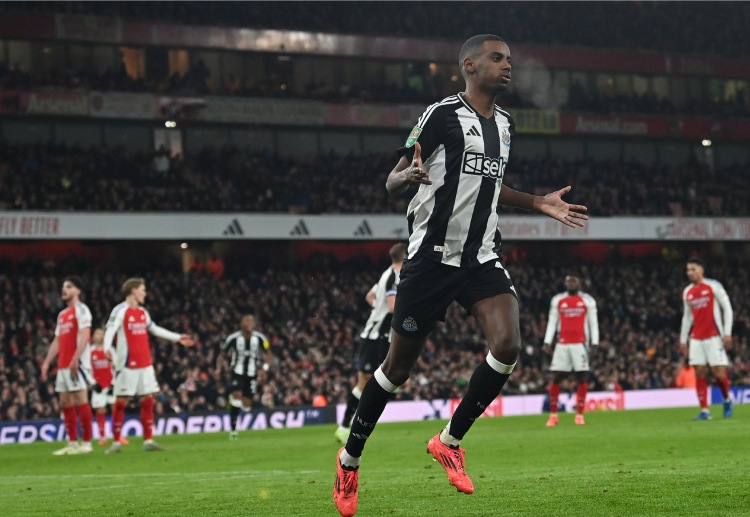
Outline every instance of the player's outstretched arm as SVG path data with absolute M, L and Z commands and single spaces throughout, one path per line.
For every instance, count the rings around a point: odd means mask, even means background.
M 386 188 L 390 195 L 396 195 L 405 192 L 412 183 L 431 185 L 432 183 L 423 167 L 421 156 L 421 147 L 418 141 L 415 145 L 414 156 L 410 164 L 407 158 L 402 156 L 396 166 L 389 175 L 386 182 Z
M 498 202 L 503 205 L 529 210 L 537 211 L 552 218 L 557 220 L 566 225 L 573 228 L 586 226 L 583 221 L 588 220 L 587 207 L 583 205 L 570 204 L 562 200 L 562 196 L 571 190 L 572 186 L 567 186 L 562 189 L 548 194 L 544 196 L 537 196 L 516 191 L 506 186 L 503 186 L 499 196 Z
M 562 200 L 562 196 L 571 190 L 572 186 L 567 186 L 562 189 L 548 194 L 543 197 L 537 196 L 538 201 L 535 205 L 536 210 L 552 218 L 557 220 L 570 227 L 581 227 L 585 226 L 583 221 L 588 220 L 587 210 L 587 206 L 570 204 Z

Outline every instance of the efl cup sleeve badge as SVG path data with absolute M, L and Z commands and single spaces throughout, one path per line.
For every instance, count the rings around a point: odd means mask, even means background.
M 408 148 L 412 147 L 417 141 L 420 135 L 423 130 L 424 129 L 418 126 L 415 126 L 409 136 L 405 144 L 405 147 Z

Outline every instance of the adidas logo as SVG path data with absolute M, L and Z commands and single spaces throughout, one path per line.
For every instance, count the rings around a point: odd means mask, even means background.
M 363 220 L 356 230 L 353 235 L 356 236 L 369 236 L 373 235 L 371 228 L 368 223 L 367 220 Z
M 290 232 L 290 236 L 306 236 L 311 234 L 303 219 L 300 219 L 299 221 Z
M 468 132 L 465 134 L 468 136 L 480 136 L 481 138 L 481 133 L 474 127 L 476 126 L 472 126 Z
M 238 220 L 235 218 L 225 230 L 224 229 L 223 235 L 244 235 L 243 230 Z

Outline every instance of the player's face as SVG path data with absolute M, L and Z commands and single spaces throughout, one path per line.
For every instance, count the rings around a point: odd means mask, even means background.
M 247 333 L 252 332 L 255 328 L 255 321 L 254 317 L 250 316 L 244 316 L 241 321 L 241 328 L 243 332 Z
M 476 71 L 475 77 L 479 85 L 483 86 L 496 93 L 504 92 L 510 83 L 511 79 L 511 59 L 509 47 L 506 43 L 499 41 L 486 41 L 484 44 L 484 50 L 474 60 Z
M 104 332 L 102 329 L 97 329 L 93 332 L 92 339 L 92 343 L 95 345 L 99 345 L 103 344 Z
M 700 282 L 702 280 L 703 276 L 704 269 L 698 264 L 692 263 L 688 263 L 686 271 L 688 279 L 694 283 Z
M 135 299 L 138 304 L 144 304 L 147 294 L 147 292 L 145 284 L 141 284 L 140 286 L 132 290 L 133 296 L 134 294 Z
M 61 296 L 62 300 L 66 302 L 79 296 L 81 291 L 76 287 L 70 281 L 65 281 L 62 287 Z
M 567 276 L 564 281 L 566 290 L 570 292 L 574 292 L 580 290 L 580 281 L 577 277 L 571 276 Z

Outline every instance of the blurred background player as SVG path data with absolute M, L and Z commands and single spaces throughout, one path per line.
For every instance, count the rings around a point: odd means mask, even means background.
M 687 276 L 691 283 L 683 290 L 683 315 L 679 340 L 679 346 L 682 353 L 688 353 L 689 364 L 695 366 L 696 388 L 701 410 L 696 419 L 705 420 L 712 419 L 708 404 L 708 367 L 709 365 L 723 396 L 723 404 L 724 416 L 728 418 L 734 413 L 730 396 L 730 386 L 727 371 L 729 360 L 725 349 L 731 348 L 732 340 L 733 311 L 728 295 L 720 282 L 704 277 L 705 265 L 699 257 L 690 257 L 687 262 Z M 688 352 L 688 334 L 690 339 Z
M 107 406 L 113 406 L 115 399 L 112 386 L 113 376 L 113 369 L 111 359 L 111 353 L 104 352 L 104 329 L 98 328 L 93 332 L 92 339 L 92 349 L 90 353 L 90 360 L 91 370 L 95 383 L 92 387 L 91 406 L 96 414 L 96 419 L 100 437 L 99 441 L 99 445 L 104 445 L 107 443 L 106 432 L 106 424 Z M 125 446 L 129 443 L 124 437 L 120 437 L 120 442 Z
M 83 284 L 79 277 L 69 276 L 63 280 L 61 296 L 67 307 L 59 313 L 53 339 L 41 369 L 41 380 L 46 382 L 51 362 L 58 356 L 58 367 L 55 386 L 55 391 L 60 393 L 60 400 L 69 441 L 68 445 L 54 452 L 53 455 L 83 454 L 91 452 L 92 418 L 91 408 L 88 402 L 88 388 L 91 381 L 90 375 L 82 365 L 81 358 L 89 343 L 92 316 L 90 310 L 80 299 Z M 82 444 L 78 444 L 78 419 L 81 423 L 82 433 Z
M 185 346 L 192 346 L 194 342 L 190 336 L 170 331 L 156 325 L 152 320 L 147 310 L 142 306 L 147 295 L 145 280 L 141 278 L 130 278 L 123 283 L 122 292 L 125 296 L 125 301 L 117 305 L 112 311 L 106 327 L 104 342 L 105 353 L 111 353 L 113 340 L 117 336 L 117 345 L 114 357 L 115 371 L 114 392 L 116 399 L 113 411 L 112 423 L 114 440 L 110 448 L 104 451 L 108 454 L 121 452 L 121 430 L 124 420 L 125 408 L 129 398 L 135 396 L 140 398 L 140 413 L 144 438 L 143 451 L 157 451 L 163 449 L 152 438 L 154 419 L 154 394 L 160 390 L 156 379 L 148 334 L 173 342 L 178 342 Z
M 395 303 L 396 289 L 407 246 L 401 243 L 390 247 L 389 254 L 392 263 L 382 274 L 379 280 L 366 295 L 366 301 L 371 306 L 372 310 L 359 339 L 357 383 L 348 396 L 346 409 L 343 415 L 341 423 L 335 432 L 335 438 L 344 445 L 349 435 L 351 420 L 357 408 L 362 391 L 366 383 L 372 376 L 376 368 L 382 364 L 387 354 L 390 342 L 390 327 Z
M 543 350 L 548 354 L 552 353 L 551 344 L 556 332 L 558 336 L 550 367 L 552 378 L 549 388 L 550 415 L 546 426 L 557 426 L 559 421 L 557 412 L 561 383 L 571 372 L 575 372 L 575 378 L 577 383 L 576 398 L 577 412 L 574 423 L 582 426 L 585 422 L 583 414 L 588 387 L 589 364 L 588 357 L 588 344 L 599 345 L 599 333 L 596 301 L 589 295 L 579 290 L 581 283 L 579 277 L 569 274 L 564 281 L 566 291 L 555 295 L 551 300 L 547 326 L 544 341 Z
M 230 439 L 234 440 L 238 439 L 236 426 L 240 409 L 248 413 L 252 408 L 253 399 L 257 391 L 259 373 L 263 371 L 262 366 L 263 362 L 270 363 L 270 343 L 264 335 L 256 330 L 256 320 L 253 314 L 246 314 L 241 318 L 239 331 L 229 335 L 222 346 L 222 350 L 225 354 L 231 352 L 230 366 L 232 378 L 230 386 L 230 412 L 231 426 Z

